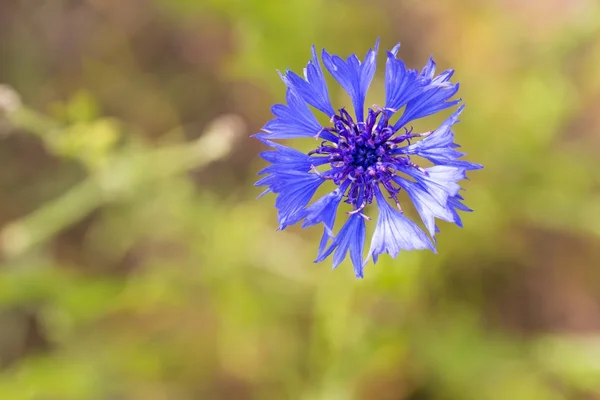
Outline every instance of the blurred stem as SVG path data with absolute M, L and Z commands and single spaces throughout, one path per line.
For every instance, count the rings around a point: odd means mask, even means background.
M 80 220 L 103 204 L 132 196 L 142 186 L 156 181 L 183 173 L 191 169 L 201 168 L 217 160 L 225 157 L 230 151 L 241 127 L 237 116 L 224 116 L 219 119 L 196 141 L 138 153 L 132 153 L 126 150 L 114 155 L 111 162 L 60 197 L 50 202 L 28 215 L 8 225 L 0 231 L 0 247 L 6 256 L 13 257 L 21 255 L 36 245 L 45 241 L 66 227 Z M 59 134 L 60 128 L 50 120 L 29 110 L 22 108 L 10 114 L 9 119 L 12 125 L 40 136 Z
M 304 399 L 317 399 L 348 398 L 353 385 L 345 378 L 343 368 L 346 361 L 350 359 L 353 349 L 350 343 L 353 337 L 359 329 L 352 317 L 352 312 L 355 302 L 356 286 L 331 275 L 327 279 L 316 286 L 314 293 L 314 310 L 315 320 L 309 341 L 309 356 L 310 364 L 321 367 L 313 370 L 310 378 L 312 387 L 318 388 L 318 393 L 310 392 L 306 393 Z
M 41 242 L 55 234 L 63 228 L 81 219 L 94 209 L 101 204 L 102 200 L 100 187 L 91 179 L 87 179 L 57 199 L 50 202 L 27 216 L 8 225 L 0 233 L 0 241 L 4 254 L 10 257 L 17 256 L 25 252 L 34 245 Z
M 21 129 L 40 137 L 44 138 L 46 140 L 52 136 L 58 135 L 61 127 L 51 119 L 22 106 L 7 114 L 7 118 L 13 127 Z

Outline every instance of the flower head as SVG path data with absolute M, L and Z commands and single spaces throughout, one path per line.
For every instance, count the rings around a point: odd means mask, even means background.
M 435 76 L 436 63 L 431 58 L 421 72 L 407 68 L 402 60 L 396 58 L 399 44 L 387 53 L 385 77 L 385 107 L 374 106 L 365 111 L 365 97 L 376 68 L 378 41 L 362 61 L 354 54 L 345 60 L 323 50 L 321 58 L 326 69 L 349 95 L 354 109 L 354 115 L 342 107 L 336 113 L 331 104 L 325 78 L 314 47 L 303 78 L 289 70 L 280 75 L 287 88 L 287 105 L 276 105 L 271 108 L 275 118 L 267 123 L 256 137 L 274 150 L 260 153 L 271 165 L 258 173 L 266 175 L 255 184 L 268 187 L 264 193 L 275 192 L 280 230 L 303 220 L 302 227 L 323 224 L 324 230 L 316 262 L 322 261 L 333 253 L 333 268 L 339 265 L 349 253 L 357 277 L 362 277 L 364 267 L 371 257 L 375 263 L 382 252 L 396 257 L 401 250 L 427 249 L 435 251 L 434 243 L 418 225 L 403 215 L 398 194 L 405 191 L 417 210 L 431 238 L 437 233 L 436 218 L 463 226 L 456 210 L 470 211 L 461 201 L 459 181 L 465 179 L 467 170 L 478 169 L 482 166 L 459 159 L 465 154 L 456 150 L 452 128 L 465 106 L 460 106 L 436 130 L 414 134 L 410 122 L 458 105 L 461 99 L 451 100 L 460 86 L 451 82 L 452 69 Z M 306 154 L 272 141 L 272 139 L 308 138 L 320 140 L 320 145 Z M 365 207 L 375 202 L 379 212 L 367 257 L 363 258 L 366 235 L 366 221 L 372 220 L 365 214 Z M 347 203 L 347 218 L 336 235 L 334 228 L 337 211 L 342 202 Z M 336 187 L 333 191 L 311 202 L 320 186 L 329 181 Z M 329 126 L 321 126 L 308 105 L 327 115 L 330 121 Z M 433 166 L 426 168 L 419 167 L 419 159 L 429 161 Z

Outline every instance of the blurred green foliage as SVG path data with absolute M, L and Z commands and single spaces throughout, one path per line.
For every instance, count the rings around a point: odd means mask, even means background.
M 600 5 L 594 0 L 420 2 L 412 0 L 335 1 L 137 0 L 133 1 L 63 0 L 41 4 L 15 0 L 0 3 L 0 83 L 11 85 L 0 87 L 0 339 L 0 399 L 177 399 L 406 399 L 507 400 L 600 399 L 600 116 Z M 412 251 L 367 267 L 365 280 L 356 281 L 347 262 L 332 272 L 328 263 L 313 264 L 320 231 L 294 228 L 278 233 L 272 198 L 254 199 L 261 192 L 252 186 L 263 163 L 257 156 L 261 146 L 250 138 L 269 118 L 269 105 L 283 100 L 284 89 L 274 69 L 303 69 L 313 43 L 338 54 L 363 53 L 380 36 L 384 49 L 402 41 L 401 55 L 413 69 L 421 66 L 432 52 L 441 69 L 454 68 L 467 107 L 456 135 L 471 160 L 486 165 L 467 182 L 466 203 L 476 211 L 463 216 L 464 230 L 442 223 L 437 255 Z M 367 102 L 382 103 L 382 61 Z M 337 105 L 349 102 L 341 91 L 330 87 Z M 433 118 L 418 123 L 428 127 L 438 121 Z

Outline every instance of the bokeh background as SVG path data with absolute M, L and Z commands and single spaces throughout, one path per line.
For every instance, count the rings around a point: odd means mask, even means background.
M 1 0 L 0 9 L 0 123 L 0 399 L 69 400 L 304 399 L 475 400 L 600 399 L 600 3 L 596 0 L 454 0 L 450 1 L 382 0 L 52 0 Z M 368 265 L 364 280 L 356 280 L 348 260 L 333 272 L 330 261 L 313 265 L 320 229 L 278 231 L 272 197 L 254 200 L 261 190 L 252 186 L 262 166 L 260 142 L 249 138 L 270 118 L 269 105 L 284 101 L 284 87 L 275 70 L 289 68 L 299 72 L 305 66 L 313 43 L 339 55 L 364 54 L 379 36 L 384 49 L 402 41 L 401 56 L 411 68 L 421 68 L 432 53 L 441 70 L 454 67 L 466 108 L 456 136 L 471 161 L 486 165 L 466 182 L 466 201 L 476 212 L 463 214 L 464 230 L 442 222 L 437 255 L 423 252 L 402 253 L 395 261 L 384 255 L 376 266 Z M 382 103 L 382 53 L 367 104 Z M 337 107 L 349 103 L 340 88 L 329 85 Z M 441 115 L 419 123 L 430 127 L 441 120 Z M 297 140 L 294 144 L 306 150 L 313 144 Z

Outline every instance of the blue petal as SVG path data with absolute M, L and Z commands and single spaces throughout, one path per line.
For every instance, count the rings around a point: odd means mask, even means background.
M 386 69 L 385 76 L 385 86 L 386 98 L 385 109 L 397 110 L 402 107 L 408 102 L 420 94 L 427 82 L 419 77 L 417 70 L 408 69 L 403 61 L 394 57 L 398 49 L 395 47 L 393 51 L 387 53 Z
M 349 94 L 355 110 L 357 122 L 364 122 L 364 106 L 366 94 L 376 70 L 376 56 L 379 44 L 379 40 L 377 40 L 374 49 L 369 49 L 362 64 L 356 55 L 352 55 L 345 61 L 338 56 L 329 54 L 323 48 L 322 55 L 323 63 L 327 69 L 331 74 Z
M 472 210 L 461 202 L 463 198 L 459 195 L 448 198 L 448 207 L 453 214 L 455 222 L 459 227 L 463 227 L 462 221 L 456 210 L 456 209 L 467 212 L 471 212 Z
M 436 64 L 432 57 L 431 56 L 428 60 L 428 61 L 422 70 L 419 76 L 425 79 L 429 82 L 431 82 L 434 76 L 436 68 Z
M 321 256 L 325 250 L 332 236 L 330 236 L 326 229 L 324 229 L 319 246 L 317 254 L 317 258 Z
M 440 204 L 445 204 L 448 197 L 457 195 L 461 188 L 457 182 L 466 178 L 465 169 L 452 166 L 436 166 L 421 170 L 411 167 L 397 167 L 398 171 L 406 174 L 413 178 Z M 402 183 L 402 177 L 395 177 L 394 179 L 398 184 Z
M 322 222 L 324 227 L 324 232 L 319 245 L 318 254 L 317 258 L 322 255 L 329 241 L 329 239 L 334 237 L 333 230 L 337 213 L 337 209 L 346 190 L 347 185 L 340 186 L 334 191 L 322 197 L 310 206 L 305 209 L 305 219 L 302 225 L 303 229 Z
M 451 196 L 457 195 L 460 189 L 460 186 L 457 182 L 466 178 L 465 169 L 451 166 L 443 166 L 441 165 L 432 167 L 426 168 L 427 175 L 420 178 L 420 183 L 426 186 L 436 185 L 446 191 Z
M 474 211 L 462 203 L 460 202 L 464 200 L 464 199 L 461 195 L 457 194 L 457 195 L 450 198 L 449 199 L 449 205 L 451 205 L 456 208 L 462 211 L 469 212 Z
M 323 129 L 304 101 L 289 88 L 286 94 L 287 105 L 277 104 L 272 107 L 271 110 L 275 117 L 266 124 L 261 130 L 269 134 L 269 139 L 288 139 L 304 137 L 316 137 Z M 327 138 L 323 135 L 324 138 L 331 140 L 331 138 Z M 329 132 L 324 132 L 332 136 Z
M 268 188 L 263 191 L 263 192 L 258 195 L 256 199 L 259 199 L 269 193 L 271 193 L 271 189 L 269 188 Z M 254 186 L 260 186 L 258 185 L 254 184 L 256 185 Z
M 394 126 L 395 131 L 399 129 L 411 121 L 431 115 L 460 103 L 461 99 L 447 102 L 449 101 L 446 101 L 455 95 L 459 88 L 459 84 L 456 84 L 449 88 L 437 87 L 434 86 L 428 87 L 420 94 L 407 103 L 405 110 L 402 116 Z
M 366 229 L 363 217 L 358 214 L 352 214 L 349 218 L 339 232 L 328 249 L 317 257 L 316 262 L 321 262 L 331 254 L 335 250 L 333 261 L 333 268 L 336 268 L 345 258 L 348 251 L 353 264 L 356 277 L 363 278 L 363 266 L 362 257 L 366 233 Z
M 345 192 L 339 188 L 322 197 L 311 205 L 305 209 L 305 219 L 302 226 L 304 228 L 318 224 L 323 223 L 325 229 L 325 233 L 330 237 L 334 236 L 332 231 L 334 226 L 337 209 Z
M 331 104 L 326 83 L 316 52 L 314 44 L 312 47 L 312 59 L 304 70 L 305 80 L 293 72 L 288 70 L 282 79 L 286 85 L 296 93 L 307 103 L 313 106 L 324 113 L 329 117 L 333 116 L 335 112 Z
M 277 151 L 267 151 L 259 153 L 261 157 L 272 164 L 258 172 L 259 175 L 267 173 L 276 173 L 279 171 L 287 171 L 292 170 L 302 172 L 309 172 L 313 166 L 317 166 L 325 164 L 329 162 L 328 157 L 317 157 L 309 156 L 299 151 L 271 141 L 265 138 L 266 135 L 254 135 L 263 143 L 268 146 L 275 148 Z
M 403 189 L 405 189 L 431 236 L 435 236 L 436 231 L 435 218 L 441 219 L 450 222 L 455 222 L 455 214 L 450 206 L 449 208 L 446 200 L 441 203 L 428 192 L 420 184 L 399 178 L 397 181 Z
M 258 197 L 259 198 L 273 191 L 270 186 L 282 175 L 289 176 L 288 172 L 293 171 L 301 173 L 305 173 L 311 170 L 312 166 L 317 166 L 327 163 L 328 159 L 324 157 L 312 157 L 295 150 L 274 142 L 267 140 L 264 135 L 256 134 L 255 137 L 268 146 L 274 147 L 278 151 L 269 151 L 260 153 L 261 157 L 272 163 L 272 164 L 259 171 L 259 175 L 264 174 L 268 175 L 256 181 L 255 186 L 269 186 L 266 190 L 261 193 Z
M 394 154 L 403 154 L 416 155 L 427 159 L 437 165 L 445 165 L 459 167 L 468 170 L 481 169 L 482 165 L 456 159 L 466 155 L 453 149 L 461 147 L 454 143 L 454 135 L 451 128 L 455 123 L 459 122 L 458 118 L 464 108 L 464 104 L 428 136 L 421 140 L 408 146 L 399 148 L 393 151 Z
M 314 173 L 305 173 L 294 171 L 290 171 L 284 172 L 282 171 L 268 176 L 269 189 L 273 192 L 279 194 L 274 205 L 278 210 L 278 218 L 280 229 L 284 229 L 288 226 L 299 222 L 304 216 L 304 209 L 311 199 L 318 188 L 325 180 Z
M 428 63 L 419 76 L 419 77 L 427 82 L 427 85 L 423 87 L 421 93 L 409 101 L 402 116 L 394 126 L 394 130 L 398 130 L 410 121 L 425 117 L 458 104 L 461 100 L 448 101 L 459 90 L 459 84 L 453 84 L 448 81 L 453 74 L 452 70 L 445 71 L 437 77 L 433 78 L 435 71 L 435 62 L 431 58 Z
M 434 78 L 436 68 L 436 64 L 431 56 L 426 65 L 420 73 L 419 78 L 423 80 L 428 84 L 432 86 L 442 87 L 449 88 L 453 86 L 449 81 L 455 71 L 450 69 L 443 72 Z
M 454 141 L 453 133 L 451 129 L 453 125 L 459 122 L 458 118 L 466 106 L 462 105 L 449 117 L 434 131 L 430 135 L 419 141 L 409 146 L 405 147 L 407 154 L 417 154 L 419 150 L 424 150 L 448 147 L 452 145 Z
M 378 255 L 386 252 L 395 258 L 401 250 L 406 250 L 429 249 L 435 252 L 433 245 L 425 233 L 413 222 L 392 207 L 384 197 L 377 186 L 375 192 L 379 213 L 376 227 L 371 242 L 369 253 L 366 262 L 371 256 L 375 264 L 378 259 Z
M 458 118 L 464 109 L 464 105 L 462 105 L 434 131 L 430 135 L 419 141 L 410 145 L 398 149 L 393 153 L 400 154 L 414 154 L 429 159 L 433 159 L 451 161 L 465 155 L 453 149 L 457 146 L 454 143 L 454 135 L 452 131 L 452 126 L 458 122 Z

